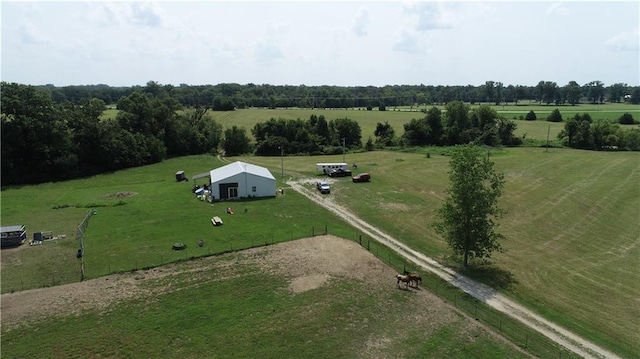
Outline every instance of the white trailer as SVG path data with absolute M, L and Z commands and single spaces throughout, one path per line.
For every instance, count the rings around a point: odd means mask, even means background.
M 347 163 L 317 163 L 316 165 L 318 171 L 322 171 L 324 174 L 328 173 L 332 170 L 337 169 L 348 170 L 348 166 Z

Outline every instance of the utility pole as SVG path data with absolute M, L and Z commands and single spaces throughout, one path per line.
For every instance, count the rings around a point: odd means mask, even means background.
M 345 142 L 346 138 L 343 137 L 342 139 L 343 155 L 343 163 L 347 163 L 345 161 Z
M 284 169 L 283 152 L 283 146 L 279 146 L 279 148 L 281 151 L 281 180 L 284 184 Z

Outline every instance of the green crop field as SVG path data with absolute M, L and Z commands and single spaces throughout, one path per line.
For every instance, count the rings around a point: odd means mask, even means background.
M 328 120 L 333 120 L 339 118 L 348 118 L 358 122 L 361 128 L 362 142 L 366 143 L 368 137 L 375 138 L 374 134 L 377 123 L 388 122 L 396 132 L 396 136 L 401 136 L 404 132 L 404 125 L 415 119 L 422 118 L 426 115 L 416 108 L 390 108 L 386 111 L 368 110 L 362 108 L 344 109 L 303 109 L 299 108 L 285 109 L 274 109 L 252 108 L 225 112 L 213 111 L 208 113 L 225 128 L 235 125 L 247 129 L 247 135 L 251 136 L 251 130 L 256 123 L 267 121 L 271 118 L 298 119 L 308 120 L 311 115 L 324 116 Z M 517 128 L 515 135 L 537 140 L 546 141 L 548 132 L 551 141 L 555 140 L 560 130 L 564 127 L 564 123 L 555 123 L 547 122 L 546 117 L 557 107 L 565 120 L 573 117 L 577 114 L 589 113 L 593 120 L 603 119 L 615 121 L 625 112 L 632 114 L 635 120 L 640 121 L 640 106 L 627 104 L 605 104 L 599 105 L 583 104 L 574 106 L 534 105 L 529 104 L 523 105 L 491 106 L 502 116 L 511 120 L 516 120 Z M 521 120 L 531 109 L 536 113 L 538 121 L 527 121 Z M 114 109 L 105 110 L 104 118 L 114 118 L 118 111 Z M 418 109 L 427 109 L 433 106 L 422 106 Z M 635 125 L 626 127 L 639 128 Z M 444 105 L 436 107 L 444 109 Z
M 640 317 L 640 270 L 640 215 L 640 162 L 636 153 L 579 151 L 564 149 L 514 148 L 488 152 L 508 181 L 500 204 L 508 212 L 500 222 L 506 251 L 495 255 L 492 265 L 484 265 L 466 273 L 499 289 L 552 320 L 624 356 L 637 357 L 640 353 L 640 326 L 634 318 Z M 291 190 L 273 199 L 209 204 L 195 199 L 190 190 L 193 182 L 175 182 L 176 170 L 184 170 L 189 177 L 221 165 L 216 158 L 209 156 L 192 156 L 168 160 L 158 164 L 72 181 L 1 189 L 2 225 L 25 224 L 30 232 L 48 230 L 68 237 L 44 245 L 2 251 L 2 293 L 80 280 L 75 238 L 76 227 L 88 211 L 95 209 L 98 213 L 91 218 L 86 234 L 85 268 L 87 277 L 94 278 L 113 272 L 158 266 L 171 261 L 304 237 L 324 231 L 326 224 L 331 234 L 353 239 L 357 235 L 352 228 Z M 332 185 L 332 198 L 412 247 L 453 267 L 458 263 L 430 226 L 435 210 L 441 203 L 447 183 L 448 160 L 447 149 L 429 148 L 418 154 L 386 151 L 346 154 L 346 162 L 359 164 L 358 171 L 371 172 L 373 179 L 371 183 L 355 184 L 346 179 L 336 179 Z M 342 156 L 284 157 L 285 179 L 318 176 L 314 163 L 342 161 Z M 242 157 L 238 159 L 268 167 L 280 183 L 281 157 Z M 208 220 L 215 215 L 223 217 L 226 225 L 213 228 Z M 174 242 L 185 242 L 188 246 L 186 251 L 177 252 L 169 249 Z M 224 213 L 227 206 L 235 208 L 234 216 Z M 203 248 L 195 245 L 201 239 L 205 241 Z

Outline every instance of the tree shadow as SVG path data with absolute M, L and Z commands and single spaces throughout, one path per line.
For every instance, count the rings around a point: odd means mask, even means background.
M 477 281 L 488 285 L 496 289 L 511 289 L 513 285 L 517 283 L 513 274 L 511 271 L 499 268 L 491 264 L 470 265 L 468 268 L 461 267 L 457 268 L 458 272 L 468 277 Z

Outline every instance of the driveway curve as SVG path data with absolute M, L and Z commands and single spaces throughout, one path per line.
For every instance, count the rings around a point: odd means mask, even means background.
M 575 334 L 540 316 L 511 299 L 501 294 L 494 289 L 460 274 L 440 264 L 433 259 L 412 249 L 386 233 L 358 217 L 346 208 L 334 202 L 330 196 L 322 195 L 304 186 L 304 180 L 299 181 L 288 181 L 287 183 L 292 189 L 337 215 L 372 238 L 390 248 L 403 257 L 421 268 L 434 274 L 491 307 L 517 320 L 542 334 L 571 351 L 585 358 L 604 358 L 619 359 L 619 356 Z

